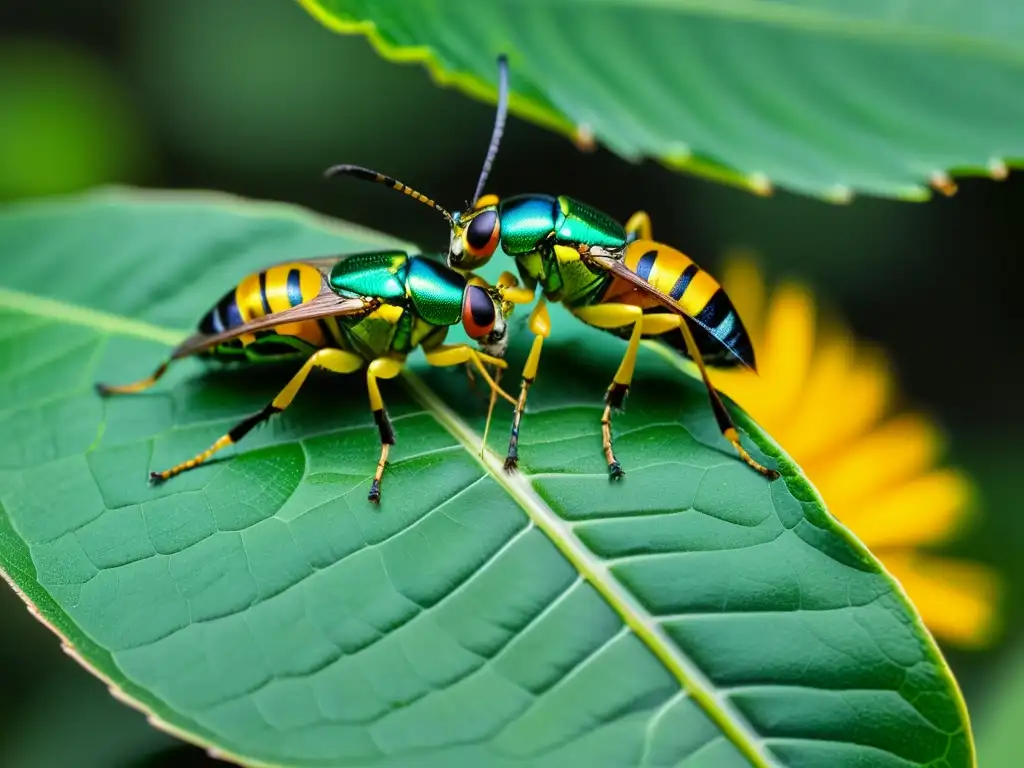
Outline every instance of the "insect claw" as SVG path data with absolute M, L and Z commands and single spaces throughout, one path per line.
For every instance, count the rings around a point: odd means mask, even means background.
M 151 471 L 149 475 L 149 483 L 152 485 L 159 485 L 166 481 L 167 478 L 160 472 Z
M 609 475 L 609 480 L 616 481 L 621 479 L 626 475 L 618 461 L 611 462 L 608 467 Z
M 517 471 L 518 467 L 518 456 L 510 456 L 505 459 L 504 466 L 505 472 L 513 473 Z
M 376 479 L 372 482 L 368 497 L 368 502 L 379 504 L 380 502 L 380 483 Z

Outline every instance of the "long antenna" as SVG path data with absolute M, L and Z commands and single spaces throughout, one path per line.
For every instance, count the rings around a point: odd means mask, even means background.
M 501 54 L 498 58 L 498 92 L 497 111 L 487 154 L 479 176 L 473 199 L 474 206 L 481 196 L 501 142 L 507 115 L 509 85 L 508 62 L 505 54 Z
M 364 167 L 346 164 L 340 164 L 328 168 L 325 172 L 325 176 L 330 178 L 340 175 L 348 175 L 363 180 L 388 186 L 405 194 L 417 201 L 432 207 L 441 213 L 449 223 L 454 223 L 452 214 L 446 209 L 431 199 L 414 189 L 394 178 Z

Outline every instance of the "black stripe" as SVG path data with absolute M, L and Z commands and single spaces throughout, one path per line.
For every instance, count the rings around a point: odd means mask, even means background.
M 649 276 L 659 253 L 655 250 L 651 250 L 641 256 L 637 263 L 635 273 L 645 281 L 648 281 Z
M 381 409 L 373 412 L 374 419 L 378 427 L 380 436 L 380 440 L 382 444 L 386 444 L 393 445 L 395 441 L 395 436 L 392 424 L 385 410 Z
M 695 319 L 701 324 L 710 329 L 715 329 L 724 318 L 731 310 L 732 306 L 730 301 L 722 289 L 718 288 L 708 302 Z
M 224 328 L 219 315 L 218 306 L 214 306 L 201 320 L 198 327 L 199 331 L 206 334 L 212 334 L 221 332 Z
M 260 423 L 268 419 L 273 415 L 281 410 L 275 407 L 271 404 L 269 404 L 257 413 L 245 418 L 229 431 L 228 435 L 232 442 L 236 443 L 240 440 L 253 428 Z
M 691 263 L 682 273 L 674 285 L 669 294 L 672 299 L 679 301 L 682 297 L 691 281 L 699 271 L 699 267 L 695 264 Z
M 271 312 L 268 301 L 266 291 L 266 272 L 259 272 L 259 288 L 261 301 L 263 309 L 264 315 L 269 315 Z
M 303 302 L 303 298 L 301 288 L 301 272 L 297 269 L 291 269 L 288 274 L 287 279 L 287 295 L 289 300 L 290 306 L 295 307 Z
M 224 324 L 226 330 L 234 328 L 242 325 L 244 321 L 239 310 L 235 293 L 233 292 L 225 297 L 225 301 L 221 303 L 220 309 Z

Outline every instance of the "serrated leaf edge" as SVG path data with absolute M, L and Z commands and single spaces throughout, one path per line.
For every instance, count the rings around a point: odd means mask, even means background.
M 869 20 L 833 19 L 811 9 L 772 6 L 768 3 L 743 0 L 687 0 L 683 9 L 677 0 L 641 0 L 645 5 L 709 16 L 728 17 L 789 28 L 811 29 L 845 36 L 852 29 L 874 39 L 899 38 L 901 42 L 934 47 L 946 46 L 991 55 L 995 59 L 1019 63 L 1024 61 L 1019 52 L 979 39 L 954 36 L 911 26 L 887 26 Z M 429 46 L 399 46 L 388 43 L 372 20 L 346 21 L 324 8 L 319 0 L 295 0 L 317 21 L 326 28 L 339 34 L 365 37 L 377 53 L 387 61 L 400 64 L 422 64 L 438 86 L 452 88 L 488 104 L 496 104 L 497 88 L 485 80 L 470 73 L 445 69 Z M 983 177 L 998 181 L 1007 179 L 1009 168 L 1024 167 L 1023 159 L 991 157 L 985 166 L 965 165 L 936 170 L 919 185 L 910 185 L 884 196 L 904 202 L 927 202 L 933 197 L 932 188 L 949 197 L 958 190 L 950 176 Z M 654 158 L 665 167 L 744 190 L 761 197 L 771 196 L 775 189 L 770 179 L 757 172 L 747 174 L 711 159 L 694 155 L 688 151 Z M 576 126 L 556 111 L 513 92 L 509 102 L 509 112 L 571 139 L 582 151 L 591 151 L 596 144 L 590 126 Z M 843 183 L 809 197 L 835 204 L 849 204 L 854 196 L 853 190 Z M 621 0 L 596 0 L 606 5 L 621 4 Z

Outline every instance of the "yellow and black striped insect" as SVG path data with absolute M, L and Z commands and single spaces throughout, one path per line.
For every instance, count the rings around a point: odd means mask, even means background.
M 327 169 L 328 176 L 343 174 L 389 186 L 437 209 L 451 225 L 448 265 L 463 271 L 478 269 L 499 252 L 513 258 L 526 288 L 520 288 L 511 273 L 504 273 L 500 282 L 506 289 L 506 298 L 514 303 L 532 302 L 538 284 L 544 296 L 530 315 L 529 325 L 535 337 L 525 368 L 512 426 L 505 467 L 511 471 L 517 467 L 519 432 L 528 389 L 536 377 L 543 340 L 550 332 L 544 300 L 560 302 L 581 321 L 629 340 L 625 354 L 606 395 L 602 423 L 603 448 L 613 480 L 625 474 L 612 449 L 611 420 L 613 410 L 621 409 L 633 377 L 639 342 L 644 337 L 656 337 L 698 364 L 720 431 L 745 463 L 771 480 L 779 473 L 756 462 L 743 447 L 733 421 L 708 376 L 706 366 L 745 366 L 757 370 L 751 340 L 729 297 L 713 277 L 682 252 L 652 240 L 650 219 L 645 212 L 634 213 L 625 226 L 597 209 L 566 196 L 527 194 L 502 199 L 481 194 L 503 134 L 508 98 L 507 62 L 499 58 L 499 104 L 489 147 L 471 206 L 461 213 L 453 213 L 394 178 L 359 166 L 340 165 Z
M 253 428 L 288 407 L 314 367 L 347 375 L 365 368 L 370 404 L 379 432 L 381 453 L 368 495 L 370 502 L 380 502 L 380 485 L 395 436 L 377 381 L 396 377 L 403 369 L 407 355 L 419 347 L 433 366 L 473 365 L 492 389 L 492 399 L 498 395 L 515 404 L 488 373 L 486 365 L 505 369 L 504 353 L 507 342 L 506 305 L 498 288 L 488 287 L 426 257 L 398 251 L 382 251 L 354 255 L 285 262 L 246 277 L 199 320 L 198 332 L 182 342 L 151 376 L 131 384 L 119 386 L 97 385 L 102 394 L 136 393 L 157 383 L 172 361 L 195 355 L 218 361 L 304 360 L 300 369 L 276 397 L 261 410 L 245 418 L 205 450 L 190 459 L 168 469 L 151 473 L 151 481 L 159 482 L 204 463 L 218 451 L 241 440 Z M 460 324 L 481 349 L 464 344 L 443 344 L 450 327 Z

